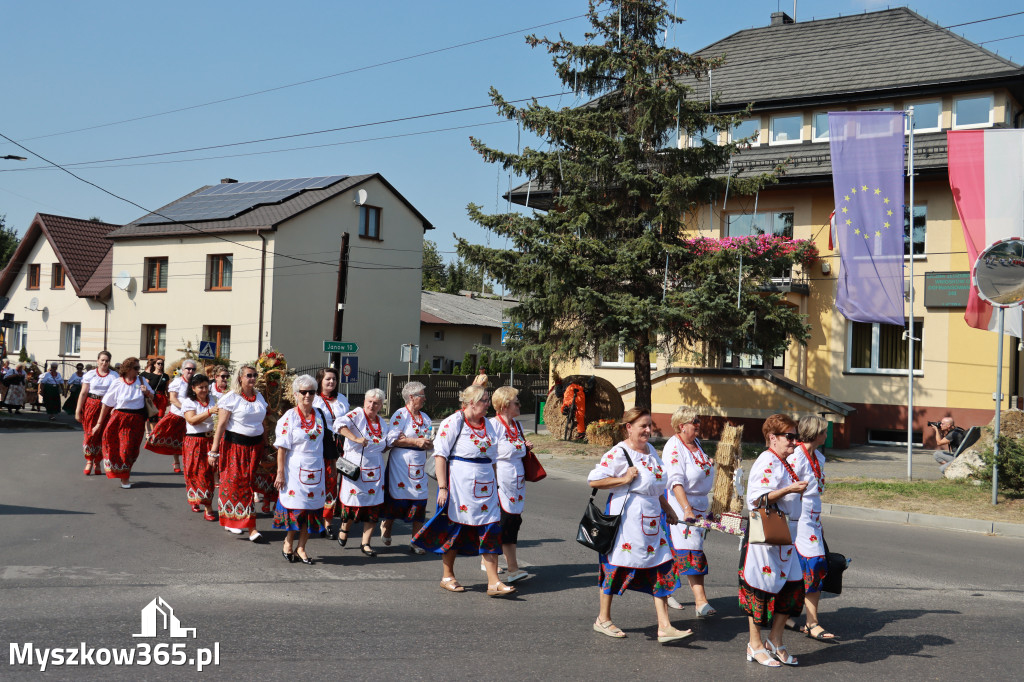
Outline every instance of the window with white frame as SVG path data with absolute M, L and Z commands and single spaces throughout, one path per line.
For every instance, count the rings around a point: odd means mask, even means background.
M 828 112 L 817 112 L 813 114 L 812 135 L 812 141 L 816 142 L 829 141 L 829 119 Z
M 789 115 L 774 116 L 771 118 L 770 133 L 770 145 L 796 144 L 802 142 L 802 127 L 803 119 L 802 114 L 791 114 Z
M 61 355 L 66 356 L 79 356 L 81 353 L 81 324 L 64 322 L 61 326 L 62 330 Z
M 914 109 L 914 131 L 917 133 L 930 132 L 936 132 L 941 130 L 941 116 L 942 112 L 941 101 L 937 100 L 909 102 L 904 105 L 904 110 L 908 110 L 912 106 Z M 909 134 L 909 117 L 905 123 L 905 131 Z
M 744 143 L 744 146 L 755 147 L 760 144 L 760 132 L 761 122 L 759 118 L 753 118 L 740 121 L 734 125 L 730 132 L 730 142 L 743 140 L 749 138 L 748 142 Z
M 434 373 L 439 373 L 443 372 L 444 368 L 445 358 L 442 356 L 433 356 L 431 364 L 431 371 Z
M 993 124 L 993 95 L 982 95 L 980 96 L 961 97 L 955 99 L 953 105 L 953 129 L 988 127 Z
M 10 350 L 14 352 L 19 352 L 22 350 L 27 348 L 27 343 L 28 331 L 27 322 L 14 322 L 14 326 L 12 330 L 11 339 L 12 341 Z
M 878 323 L 849 322 L 847 330 L 847 371 L 851 373 L 907 375 L 908 341 L 903 338 L 904 327 Z M 921 365 L 922 349 L 924 337 L 922 320 L 914 319 L 914 337 L 923 340 L 914 344 L 914 358 L 913 369 L 915 375 L 922 375 Z
M 689 138 L 689 145 L 691 148 L 704 146 L 706 144 L 717 144 L 718 140 L 718 134 L 717 130 L 709 126 L 692 133 Z
M 756 236 L 766 234 L 793 238 L 794 215 L 792 211 L 777 211 L 773 212 L 741 213 L 731 213 L 726 215 L 726 237 L 732 237 Z
M 914 210 L 914 214 L 913 237 L 911 234 L 909 210 L 904 206 L 904 256 L 911 256 L 911 244 L 913 244 L 913 256 L 922 256 L 926 254 L 925 246 L 927 227 L 927 207 L 924 205 L 915 205 Z
M 604 353 L 599 354 L 598 360 L 598 364 L 606 367 L 611 366 L 634 367 L 635 356 L 634 352 L 625 349 L 619 345 L 616 355 L 605 357 Z M 651 368 L 656 368 L 657 355 L 656 351 L 649 353 Z

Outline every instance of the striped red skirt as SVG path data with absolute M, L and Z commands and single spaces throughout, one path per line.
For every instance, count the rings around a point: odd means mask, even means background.
M 213 439 L 204 436 L 192 435 L 186 435 L 182 454 L 184 474 L 186 483 L 187 502 L 190 504 L 211 505 L 214 486 L 214 469 L 209 464 L 207 455 Z
M 220 481 L 218 498 L 220 510 L 220 524 L 225 527 L 240 529 L 251 529 L 255 527 L 255 515 L 253 489 L 253 482 L 257 466 L 263 456 L 265 448 L 262 442 L 251 445 L 244 445 L 223 440 L 220 447 Z
M 140 453 L 139 449 L 144 436 L 146 418 L 141 414 L 137 413 L 114 410 L 102 433 L 102 453 L 104 469 L 108 478 L 128 479 L 130 475 L 131 470 Z
M 177 456 L 182 454 L 183 444 L 186 433 L 186 423 L 184 417 L 168 412 L 154 427 L 145 445 L 146 449 L 158 454 Z
M 92 434 L 102 407 L 102 402 L 98 398 L 87 397 L 83 407 L 82 424 L 84 434 L 83 439 L 83 450 L 84 456 L 87 461 L 98 463 L 102 460 L 102 445 L 103 433 Z
M 157 419 L 162 419 L 167 412 L 167 408 L 169 404 L 169 398 L 167 393 L 160 392 L 154 394 L 153 401 L 158 410 Z

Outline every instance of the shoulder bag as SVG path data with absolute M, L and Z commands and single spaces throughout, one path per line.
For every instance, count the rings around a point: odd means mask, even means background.
M 822 591 L 829 592 L 835 594 L 841 594 L 842 590 L 842 581 L 843 573 L 846 569 L 849 562 L 844 555 L 830 552 L 826 541 L 822 537 L 825 552 L 827 567 L 827 572 L 821 586 Z
M 527 449 L 523 459 L 525 480 L 531 482 L 536 482 L 541 480 L 547 476 L 546 471 L 535 454 L 531 449 Z
M 325 431 L 323 443 L 323 458 L 325 462 L 331 462 L 336 461 L 339 457 L 339 452 L 335 438 L 335 434 L 331 429 L 326 419 L 326 415 L 319 408 L 315 408 L 317 412 L 323 421 L 325 426 Z
M 336 460 L 336 468 L 341 475 L 351 480 L 359 480 L 360 476 L 360 465 L 357 465 L 344 457 L 342 453 Z M 362 450 L 361 452 L 361 463 L 362 461 Z
M 768 502 L 767 493 L 758 498 L 757 506 L 750 510 L 749 531 L 749 543 L 754 544 L 779 545 L 789 545 L 793 543 L 789 527 L 789 517 L 779 509 L 777 504 Z
M 594 488 L 586 509 L 579 525 L 576 540 L 581 544 L 605 556 L 613 547 L 621 521 L 621 514 L 608 514 L 600 510 L 594 502 L 598 489 Z M 623 453 L 626 458 L 628 467 L 633 467 L 634 465 L 627 451 L 623 448 Z M 624 510 L 626 500 L 622 503 Z M 626 499 L 630 493 L 627 490 Z

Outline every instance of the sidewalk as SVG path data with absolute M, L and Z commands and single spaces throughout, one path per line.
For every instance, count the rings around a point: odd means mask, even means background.
M 6 408 L 0 410 L 0 429 L 40 429 L 63 430 L 81 430 L 81 425 L 61 410 L 56 416 L 56 419 L 51 422 L 44 409 L 36 411 L 27 406 L 16 413 L 9 413 Z

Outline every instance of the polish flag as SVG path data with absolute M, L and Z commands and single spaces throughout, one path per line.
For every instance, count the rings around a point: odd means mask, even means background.
M 1014 129 L 951 131 L 947 133 L 949 178 L 954 200 L 961 220 L 973 280 L 975 265 L 981 252 L 998 240 L 1014 237 L 1024 239 L 1024 130 Z M 996 331 L 997 321 L 990 304 L 980 299 L 972 285 L 964 319 L 970 327 Z M 1022 311 L 1018 309 L 1007 309 L 1005 316 L 1005 333 L 1022 338 Z

